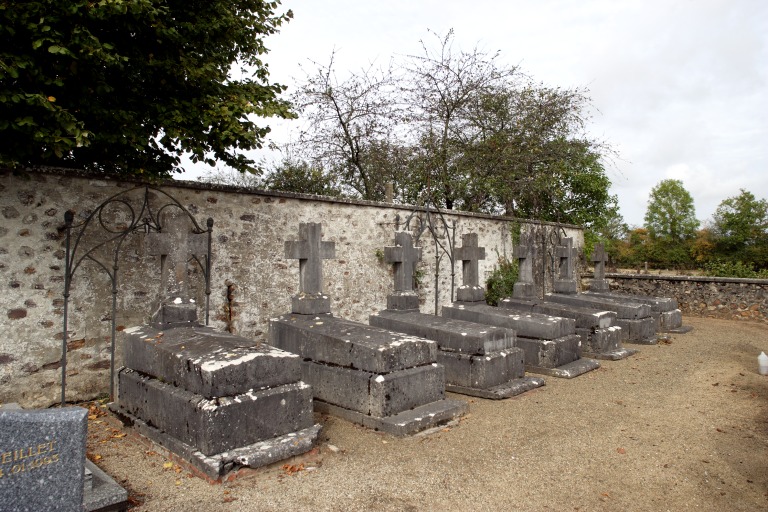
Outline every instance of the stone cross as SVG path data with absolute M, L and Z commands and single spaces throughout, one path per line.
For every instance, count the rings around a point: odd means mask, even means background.
M 189 289 L 187 275 L 187 263 L 194 256 L 202 257 L 207 254 L 208 233 L 195 234 L 190 230 L 190 220 L 186 214 L 178 213 L 172 215 L 168 213 L 164 216 L 160 231 L 147 234 L 145 240 L 148 255 L 161 256 L 161 292 L 164 300 L 180 297 L 184 299 L 189 299 Z
M 395 272 L 395 291 L 402 292 L 408 292 L 413 291 L 413 275 L 414 265 L 420 261 L 422 257 L 422 249 L 413 245 L 412 235 L 407 232 L 397 232 L 395 235 L 395 246 L 385 248 L 384 258 L 387 263 L 393 263 Z
M 554 280 L 554 291 L 557 293 L 564 293 L 573 294 L 578 292 L 578 285 L 575 276 L 575 270 L 576 250 L 573 246 L 573 238 L 567 237 L 562 240 L 562 245 L 557 246 L 556 250 L 559 261 L 558 275 Z
M 478 246 L 478 233 L 469 233 L 462 235 L 462 247 L 454 247 L 455 258 L 462 261 L 463 278 L 462 285 L 457 292 L 457 300 L 464 302 L 474 302 L 483 301 L 485 296 L 484 292 L 484 288 L 479 285 L 479 261 L 485 259 L 485 248 Z
M 413 246 L 413 239 L 411 234 L 407 232 L 395 232 L 395 246 L 385 247 L 384 258 L 387 263 L 393 263 L 395 274 L 394 293 L 387 296 L 387 309 L 394 310 L 404 310 L 419 309 L 419 299 L 413 288 L 413 273 L 415 264 L 422 259 L 422 248 Z
M 591 258 L 594 265 L 594 276 L 589 288 L 591 291 L 610 291 L 610 287 L 605 279 L 605 265 L 608 260 L 608 256 L 604 249 L 604 245 L 600 243 L 596 244 L 595 245 Z
M 320 223 L 300 223 L 299 230 L 299 241 L 285 241 L 285 257 L 289 259 L 298 259 L 300 271 L 300 293 L 293 297 L 293 313 L 302 314 L 309 314 L 330 313 L 330 299 L 322 293 L 322 260 L 335 258 L 335 242 L 322 241 L 322 227 Z
M 530 235 L 522 235 L 518 245 L 513 248 L 513 257 L 517 258 L 518 262 L 518 281 L 514 284 L 513 291 L 513 297 L 520 299 L 531 299 L 535 298 L 534 288 L 533 265 L 535 247 L 533 239 Z

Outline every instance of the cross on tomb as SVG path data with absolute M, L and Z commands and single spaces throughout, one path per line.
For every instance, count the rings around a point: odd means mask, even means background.
M 407 232 L 397 232 L 395 235 L 395 247 L 385 247 L 384 257 L 386 262 L 394 264 L 395 276 L 395 292 L 408 292 L 413 291 L 413 275 L 414 265 L 420 261 L 422 257 L 422 249 L 413 245 L 412 235 Z
M 322 294 L 322 260 L 335 258 L 335 242 L 322 241 L 321 223 L 300 223 L 299 230 L 299 241 L 285 241 L 285 257 L 291 259 L 298 259 L 300 266 L 300 292 L 305 294 L 316 295 Z
M 513 297 L 517 299 L 523 299 L 527 300 L 535 298 L 533 268 L 534 252 L 535 248 L 533 238 L 530 234 L 522 235 L 518 245 L 513 248 L 513 257 L 518 258 L 518 279 L 513 288 Z
M 573 261 L 574 259 L 573 238 L 567 237 L 562 240 L 563 244 L 557 247 L 557 255 L 559 259 L 559 279 L 566 280 L 570 280 L 574 278 L 574 268 Z
M 462 261 L 463 279 L 463 285 L 475 287 L 479 286 L 479 261 L 485 259 L 485 248 L 478 246 L 478 233 L 470 233 L 462 235 L 462 247 L 456 247 L 454 253 L 456 258 Z
M 528 235 L 522 235 L 519 243 L 513 250 L 513 256 L 517 258 L 519 267 L 518 278 L 518 282 L 525 283 L 533 283 L 533 253 L 534 249 L 533 242 Z
M 594 280 L 605 280 L 605 265 L 608 260 L 608 257 L 604 249 L 604 245 L 599 243 L 595 245 L 592 255 L 591 260 L 594 264 Z
M 556 250 L 556 254 L 559 259 L 558 274 L 554 281 L 553 286 L 555 293 L 563 293 L 572 294 L 578 292 L 578 284 L 575 277 L 574 263 L 576 258 L 576 250 L 573 246 L 573 239 L 569 237 L 562 239 L 562 244 L 557 246 Z
M 589 289 L 593 291 L 611 291 L 608 283 L 605 279 L 605 265 L 608 260 L 608 257 L 604 249 L 604 244 L 595 244 L 595 246 L 591 258 L 590 258 L 594 265 L 594 276 L 592 281 L 589 286 Z
M 187 276 L 187 263 L 194 256 L 200 258 L 208 254 L 208 233 L 193 233 L 190 228 L 190 219 L 186 214 L 179 212 L 164 214 L 159 231 L 146 234 L 145 243 L 148 255 L 161 256 L 161 292 L 163 299 L 176 298 L 189 299 L 189 288 Z

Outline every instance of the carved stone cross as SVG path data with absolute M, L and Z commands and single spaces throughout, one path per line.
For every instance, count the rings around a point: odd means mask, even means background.
M 469 233 L 462 235 L 462 247 L 458 247 L 454 248 L 455 258 L 462 261 L 463 280 L 462 281 L 463 285 L 457 290 L 457 300 L 464 302 L 476 302 L 484 300 L 485 295 L 484 288 L 479 285 L 479 261 L 485 259 L 485 248 L 478 246 L 478 237 L 477 233 Z
M 384 258 L 387 263 L 393 263 L 395 274 L 394 293 L 387 296 L 387 310 L 419 310 L 419 299 L 413 288 L 413 273 L 415 264 L 422 259 L 422 248 L 414 247 L 412 235 L 407 232 L 395 232 L 395 247 L 385 247 Z
M 293 297 L 293 313 L 308 314 L 330 313 L 330 299 L 322 294 L 322 260 L 335 258 L 335 242 L 322 241 L 322 229 L 320 223 L 300 223 L 299 230 L 299 241 L 285 241 L 285 257 L 289 259 L 298 259 L 300 271 L 300 294 Z
M 604 249 L 604 245 L 600 243 L 596 244 L 595 245 L 591 258 L 594 265 L 594 276 L 592 281 L 590 284 L 590 290 L 595 291 L 609 291 L 610 287 L 605 279 L 605 265 L 608 260 L 608 256 Z
M 191 222 L 188 216 L 180 212 L 175 213 L 168 213 L 163 216 L 160 231 L 148 233 L 145 239 L 145 245 L 148 255 L 161 256 L 161 293 L 163 302 L 169 299 L 181 298 L 185 303 L 190 297 L 187 275 L 187 263 L 194 256 L 201 258 L 207 255 L 208 233 L 193 233 L 191 229 Z
M 513 288 L 513 297 L 520 299 L 531 299 L 535 298 L 534 288 L 533 267 L 534 254 L 535 248 L 533 239 L 529 234 L 522 235 L 519 244 L 513 248 L 513 257 L 518 258 L 518 279 Z
M 558 275 L 554 280 L 554 291 L 558 293 L 564 293 L 573 294 L 578 292 L 578 284 L 575 277 L 575 270 L 576 250 L 573 246 L 573 238 L 567 237 L 562 240 L 562 245 L 557 246 L 557 256 L 559 260 L 558 269 Z
M 395 291 L 402 292 L 408 292 L 413 291 L 413 275 L 414 265 L 420 261 L 422 256 L 422 249 L 413 245 L 412 235 L 407 232 L 397 232 L 395 235 L 395 246 L 391 247 L 385 247 L 384 257 L 386 262 L 394 264 L 395 276 Z

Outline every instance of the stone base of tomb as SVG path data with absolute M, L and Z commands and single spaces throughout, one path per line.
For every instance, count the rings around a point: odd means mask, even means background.
M 525 351 L 525 368 L 527 372 L 562 378 L 572 378 L 600 367 L 599 363 L 591 359 L 582 358 L 581 343 L 581 337 L 576 334 L 572 334 L 555 339 L 547 340 L 521 337 L 517 337 L 517 345 Z
M 190 445 L 149 424 L 145 421 L 128 413 L 115 404 L 111 404 L 110 408 L 126 425 L 130 425 L 136 432 L 191 464 L 195 468 L 212 480 L 218 481 L 231 472 L 243 467 L 257 468 L 304 453 L 312 449 L 317 442 L 321 429 L 321 425 L 315 424 L 297 431 L 267 439 L 245 446 L 238 447 L 218 453 L 207 455 Z
M 621 346 L 621 328 L 617 326 L 612 326 L 604 328 L 577 328 L 576 331 L 581 336 L 582 344 L 582 355 L 595 359 L 610 360 L 620 360 L 635 354 L 639 351 L 638 350 L 625 348 Z
M 472 355 L 440 350 L 438 352 L 438 362 L 445 367 L 446 377 L 446 391 L 489 399 L 502 399 L 512 397 L 544 385 L 544 379 L 536 377 L 525 377 L 524 353 L 522 349 L 516 347 L 482 355 Z
M 540 387 L 545 386 L 545 381 L 542 377 L 526 376 L 519 378 L 510 380 L 503 384 L 485 389 L 446 384 L 446 391 L 491 400 L 499 400 L 513 397 Z
M 622 341 L 627 343 L 645 345 L 655 345 L 658 341 L 655 328 L 655 320 L 651 317 L 637 319 L 627 319 L 617 318 L 616 323 L 622 330 Z
M 538 367 L 526 365 L 526 369 L 528 372 L 541 374 L 546 376 L 570 379 L 584 374 L 590 371 L 597 370 L 600 366 L 599 362 L 593 359 L 581 357 L 580 359 L 562 365 L 554 368 Z
M 359 425 L 396 436 L 401 437 L 412 435 L 431 428 L 447 424 L 457 419 L 468 411 L 468 403 L 459 400 L 443 399 L 395 414 L 385 417 L 377 417 L 368 415 L 319 400 L 315 400 L 315 410 L 320 413 L 336 416 Z
M 274 345 L 301 355 L 304 360 L 302 364 L 302 379 L 312 387 L 316 411 L 330 413 L 362 425 L 396 435 L 407 435 L 442 424 L 464 414 L 467 410 L 467 403 L 445 399 L 445 368 L 437 363 L 437 343 L 428 340 L 333 317 L 291 314 L 270 321 L 270 340 Z

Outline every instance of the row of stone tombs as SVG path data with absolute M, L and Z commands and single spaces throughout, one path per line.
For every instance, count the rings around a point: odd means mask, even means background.
M 300 224 L 298 240 L 285 242 L 285 257 L 299 259 L 300 292 L 292 298 L 292 311 L 271 321 L 269 344 L 255 344 L 250 340 L 198 324 L 195 304 L 190 304 L 186 275 L 188 238 L 171 233 L 171 244 L 159 238 L 152 245 L 164 257 L 161 271 L 165 296 L 150 325 L 125 329 L 124 366 L 118 373 L 118 394 L 110 409 L 141 433 L 181 456 L 213 480 L 240 466 L 259 467 L 309 450 L 319 437 L 320 425 L 314 423 L 313 411 L 333 414 L 368 427 L 396 435 L 407 435 L 456 420 L 467 411 L 467 402 L 447 397 L 447 391 L 490 399 L 507 398 L 544 385 L 542 375 L 569 379 L 599 367 L 598 359 L 619 359 L 637 352 L 623 347 L 621 342 L 654 343 L 656 332 L 685 331 L 673 299 L 611 295 L 604 280 L 604 258 L 601 247 L 595 253 L 596 272 L 591 291 L 579 294 L 573 267 L 575 250 L 567 237 L 558 248 L 559 272 L 554 283 L 555 292 L 538 299 L 533 289 L 532 242 L 524 240 L 514 249 L 521 268 L 513 294 L 495 307 L 486 305 L 484 289 L 478 282 L 478 261 L 486 257 L 474 234 L 465 234 L 454 256 L 463 263 L 463 280 L 454 303 L 442 307 L 442 317 L 420 313 L 418 296 L 413 287 L 413 265 L 422 257 L 409 232 L 396 232 L 394 245 L 385 249 L 385 261 L 394 265 L 395 286 L 384 310 L 371 316 L 367 325 L 332 316 L 329 296 L 322 291 L 322 259 L 334 258 L 334 242 L 322 241 L 321 224 Z M 20 446 L 43 446 L 38 465 L 15 471 L 25 463 L 3 457 L 4 475 L 16 476 L 46 470 L 63 460 L 58 450 L 25 438 L 28 428 L 7 437 Z M 22 412 L 0 410 L 0 428 L 12 428 L 9 416 Z M 0 478 L 0 485 L 14 480 Z

